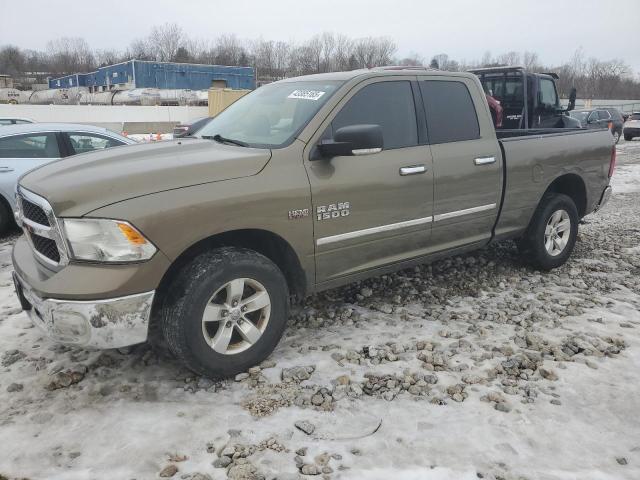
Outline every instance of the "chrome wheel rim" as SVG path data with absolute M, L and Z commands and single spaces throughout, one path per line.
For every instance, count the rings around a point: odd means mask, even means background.
M 248 278 L 238 278 L 228 282 L 218 289 L 209 299 L 204 311 L 202 321 L 202 331 L 206 342 L 217 353 L 228 355 L 235 354 L 245 351 L 258 341 L 266 329 L 270 318 L 271 304 L 269 295 L 265 287 L 258 281 Z
M 571 233 L 571 221 L 568 213 L 564 210 L 558 210 L 552 214 L 547 223 L 544 236 L 545 248 L 548 254 L 552 256 L 556 256 L 562 253 L 568 243 Z

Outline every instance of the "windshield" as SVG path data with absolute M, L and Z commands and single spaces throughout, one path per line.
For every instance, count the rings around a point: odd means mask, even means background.
M 223 141 L 230 140 L 258 148 L 277 148 L 287 146 L 293 139 L 307 124 L 320 108 L 343 83 L 338 81 L 309 82 L 293 82 L 275 83 L 260 88 L 241 98 L 222 112 L 196 133 L 195 137 L 206 138 L 215 138 Z
M 572 117 L 578 119 L 584 125 L 587 121 L 588 116 L 590 112 L 586 111 L 570 111 L 569 114 Z

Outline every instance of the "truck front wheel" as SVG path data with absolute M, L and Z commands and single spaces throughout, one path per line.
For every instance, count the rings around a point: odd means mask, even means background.
M 542 199 L 525 234 L 517 243 L 519 251 L 526 261 L 533 266 L 542 270 L 550 270 L 560 266 L 566 262 L 572 252 L 577 238 L 579 216 L 574 202 L 568 195 L 553 193 L 547 193 Z
M 284 331 L 288 315 L 288 288 L 284 276 L 278 267 L 266 257 L 251 250 L 236 248 L 221 248 L 200 255 L 184 266 L 165 290 L 165 296 L 160 312 L 160 320 L 163 334 L 171 352 L 192 371 L 211 378 L 227 377 L 242 372 L 264 360 L 275 348 Z

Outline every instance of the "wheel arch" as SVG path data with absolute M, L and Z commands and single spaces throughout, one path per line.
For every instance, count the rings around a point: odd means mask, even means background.
M 574 201 L 580 218 L 584 217 L 587 212 L 587 195 L 586 184 L 580 175 L 573 173 L 568 173 L 558 177 L 551 182 L 541 197 L 540 201 L 549 193 L 558 193 L 567 195 Z
M 299 259 L 292 246 L 282 237 L 268 230 L 256 229 L 239 229 L 220 233 L 203 239 L 190 246 L 175 259 L 165 273 L 159 284 L 157 298 L 163 298 L 162 294 L 183 266 L 198 255 L 206 251 L 222 247 L 237 247 L 250 249 L 265 256 L 275 263 L 285 276 L 291 294 L 301 298 L 307 293 L 306 277 Z

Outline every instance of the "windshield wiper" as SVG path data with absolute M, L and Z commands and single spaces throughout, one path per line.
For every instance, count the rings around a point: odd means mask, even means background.
M 224 137 L 219 134 L 217 134 L 212 136 L 204 135 L 200 138 L 213 140 L 220 143 L 224 143 L 231 144 L 243 147 L 249 147 L 249 144 L 241 141 Z

